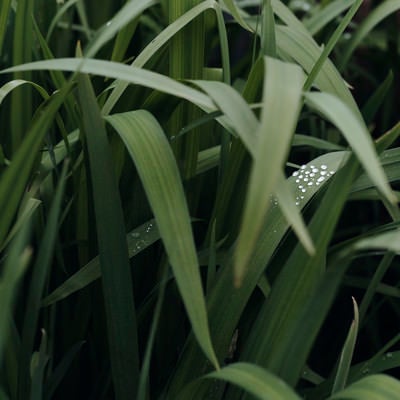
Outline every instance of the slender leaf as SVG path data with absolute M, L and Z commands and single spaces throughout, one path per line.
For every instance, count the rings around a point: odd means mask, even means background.
M 107 321 L 110 360 L 115 393 L 117 400 L 132 398 L 136 395 L 139 375 L 139 363 L 136 322 L 132 285 L 123 217 L 116 179 L 114 173 L 111 155 L 106 131 L 90 81 L 87 76 L 79 75 L 79 99 L 83 113 L 83 125 L 88 149 L 94 197 L 94 204 L 99 252 L 99 259 L 102 272 L 102 283 Z
M 161 128 L 152 115 L 145 111 L 136 111 L 127 113 L 113 115 L 106 118 L 118 133 L 123 141 L 135 164 L 144 186 L 157 223 L 158 228 L 170 262 L 195 335 L 203 351 L 214 365 L 218 368 L 218 363 L 215 356 L 210 337 L 203 291 L 198 266 L 198 262 L 190 222 L 189 214 L 177 166 L 167 140 Z

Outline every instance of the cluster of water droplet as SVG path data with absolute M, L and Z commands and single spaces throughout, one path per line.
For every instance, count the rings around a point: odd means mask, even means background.
M 153 241 L 149 240 L 149 237 L 146 237 L 153 231 L 154 227 L 154 223 L 150 222 L 143 226 L 141 228 L 130 233 L 131 238 L 134 239 L 133 244 L 132 252 L 135 254 L 151 244 Z
M 298 184 L 297 188 L 299 194 L 296 198 L 296 205 L 300 205 L 301 200 L 303 200 L 307 190 L 313 186 L 319 186 L 336 172 L 332 170 L 328 170 L 328 166 L 324 164 L 320 166 L 308 165 L 303 165 L 296 171 L 292 175 L 295 179 L 296 184 Z

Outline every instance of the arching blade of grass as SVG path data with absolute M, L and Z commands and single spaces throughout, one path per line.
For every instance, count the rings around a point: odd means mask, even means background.
M 136 111 L 105 117 L 118 133 L 123 141 L 135 164 L 144 187 L 156 220 L 158 228 L 177 282 L 178 287 L 187 311 L 195 335 L 201 348 L 215 367 L 219 366 L 211 342 L 207 320 L 207 316 L 196 251 L 191 228 L 188 209 L 178 169 L 171 149 L 163 131 L 153 116 L 145 111 Z
M 212 101 L 204 94 L 196 90 L 163 75 L 142 69 L 113 62 L 91 59 L 61 58 L 59 59 L 34 62 L 11 68 L 1 71 L 2 73 L 32 70 L 52 70 L 67 71 L 87 73 L 117 79 L 123 80 L 127 82 L 147 87 L 185 99 L 205 109 L 214 111 L 215 107 Z
M 255 365 L 241 362 L 230 365 L 220 370 L 206 375 L 197 381 L 189 385 L 178 395 L 177 400 L 196 399 L 197 387 L 203 379 L 223 380 L 238 386 L 254 396 L 254 398 L 262 400 L 300 400 L 300 397 L 287 385 L 281 380 L 267 371 Z
M 385 196 L 390 202 L 394 203 L 398 202 L 395 196 L 394 196 L 388 183 L 382 167 L 378 159 L 372 140 L 366 127 L 356 114 L 355 116 L 351 111 L 342 101 L 327 93 L 308 93 L 305 95 L 307 104 L 321 113 L 328 118 L 331 122 L 337 126 L 351 146 L 369 176 L 376 186 Z
M 355 49 L 359 46 L 363 39 L 383 20 L 393 13 L 400 9 L 400 0 L 386 0 L 374 9 L 371 12 L 363 21 L 352 36 L 352 37 L 346 48 L 344 53 L 340 56 L 339 67 L 340 70 L 344 69 L 348 62 Z
M 400 382 L 397 380 L 391 377 L 383 375 L 372 375 L 356 382 L 347 388 L 331 396 L 328 400 L 373 400 L 377 399 L 382 400 L 397 400 L 400 389 Z
M 102 272 L 102 283 L 107 323 L 110 360 L 116 400 L 122 400 L 135 397 L 137 389 L 139 373 L 139 359 L 137 338 L 136 315 L 134 305 L 132 283 L 125 234 L 125 227 L 116 178 L 106 131 L 92 86 L 88 77 L 80 74 L 78 78 L 79 99 L 82 115 L 83 130 L 86 138 L 89 157 L 96 223 L 100 265 Z
M 336 375 L 332 391 L 332 395 L 333 394 L 345 388 L 348 377 L 349 372 L 354 351 L 358 332 L 359 318 L 358 307 L 356 302 L 354 298 L 352 298 L 353 301 L 354 317 L 344 345 L 341 354 Z
M 26 304 L 25 315 L 23 323 L 21 343 L 21 348 L 19 356 L 18 391 L 18 398 L 22 400 L 30 397 L 31 389 L 30 364 L 31 357 L 34 350 L 34 343 L 37 332 L 37 328 L 40 312 L 40 302 L 51 264 L 54 250 L 55 243 L 58 237 L 57 233 L 59 226 L 59 220 L 64 192 L 67 169 L 67 163 L 63 169 L 54 198 L 49 211 L 46 227 L 43 234 L 43 239 L 37 253 L 34 264 L 32 268 L 32 274 L 29 289 L 26 298 Z
M 313 14 L 310 18 L 304 21 L 304 24 L 313 36 L 316 34 L 332 21 L 336 18 L 344 11 L 354 4 L 355 0 L 335 0 L 324 6 L 319 10 Z
M 235 283 L 239 285 L 247 268 L 248 262 L 253 250 L 267 210 L 270 204 L 270 197 L 273 193 L 287 156 L 301 106 L 301 100 L 302 86 L 304 82 L 304 75 L 301 69 L 297 66 L 265 57 L 265 73 L 263 95 L 263 105 L 256 149 L 254 153 L 253 165 L 251 173 L 240 233 L 235 253 Z

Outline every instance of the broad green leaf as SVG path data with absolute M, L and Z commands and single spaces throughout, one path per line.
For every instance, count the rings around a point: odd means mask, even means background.
M 389 201 L 395 204 L 397 201 L 396 197 L 394 196 L 388 183 L 382 167 L 380 164 L 375 151 L 373 142 L 365 125 L 342 101 L 327 93 L 318 93 L 314 92 L 305 94 L 307 104 L 322 114 L 332 122 L 343 134 L 362 164 L 369 176 L 376 186 L 385 196 Z
M 264 400 L 300 400 L 300 398 L 293 390 L 280 379 L 267 371 L 255 365 L 248 363 L 240 362 L 225 367 L 218 371 L 210 373 L 199 379 L 205 379 L 222 380 L 236 385 L 250 393 L 257 399 Z M 196 383 L 186 386 L 180 394 L 177 399 L 182 400 L 196 398 Z
M 203 291 L 200 276 L 197 257 L 188 209 L 178 169 L 170 146 L 159 124 L 151 114 L 145 111 L 135 111 L 111 116 L 105 118 L 118 133 L 123 141 L 135 164 L 144 187 L 172 268 L 195 335 L 202 349 L 212 363 L 217 367 L 218 362 L 215 356 L 210 337 Z
M 328 398 L 330 400 L 397 400 L 400 392 L 400 381 L 388 376 L 382 375 L 372 375 L 352 384 L 352 385 L 342 391 L 335 394 Z
M 90 80 L 87 76 L 79 75 L 78 79 L 79 101 L 82 112 L 82 123 L 88 149 L 96 223 L 100 265 L 102 273 L 102 284 L 107 322 L 110 362 L 115 394 L 117 400 L 132 398 L 136 395 L 139 375 L 139 356 L 137 338 L 137 330 L 131 274 L 125 235 L 125 226 L 117 182 L 114 172 L 112 157 L 104 124 Z
M 245 205 L 241 228 L 235 253 L 235 283 L 239 286 L 247 267 L 249 259 L 252 253 L 266 213 L 270 203 L 270 197 L 273 193 L 287 157 L 301 107 L 302 86 L 304 82 L 304 74 L 298 66 L 286 63 L 270 58 L 265 58 L 265 73 L 263 95 L 263 105 L 260 124 L 257 134 L 257 145 L 253 157 L 253 165 L 249 182 L 249 187 Z

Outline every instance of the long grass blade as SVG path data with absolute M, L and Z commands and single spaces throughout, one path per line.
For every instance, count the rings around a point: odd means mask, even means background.
M 201 348 L 215 367 L 219 366 L 211 342 L 208 325 L 203 291 L 200 276 L 188 209 L 178 169 L 171 149 L 161 128 L 152 115 L 145 111 L 136 111 L 127 113 L 113 115 L 106 118 L 118 133 L 123 141 L 135 164 L 142 182 L 155 217 L 160 234 L 163 242 L 194 332 Z
M 235 255 L 235 283 L 239 286 L 247 267 L 248 261 L 253 250 L 267 210 L 270 204 L 270 197 L 273 193 L 287 156 L 290 144 L 293 136 L 301 106 L 301 96 L 304 79 L 303 72 L 297 66 L 281 62 L 271 58 L 265 58 L 265 72 L 263 102 L 260 126 L 258 132 L 258 142 L 254 157 L 242 223 Z
M 344 345 L 341 354 L 335 379 L 333 386 L 332 393 L 333 394 L 343 389 L 346 385 L 355 347 L 358 332 L 359 324 L 359 316 L 358 307 L 356 302 L 354 298 L 352 298 L 353 302 L 354 315 L 354 319 L 351 325 Z
M 327 93 L 306 93 L 306 102 L 313 108 L 317 110 L 325 116 L 339 128 L 349 143 L 373 182 L 376 186 L 391 203 L 396 203 L 397 199 L 393 194 L 387 182 L 383 169 L 380 164 L 375 151 L 374 145 L 366 127 L 363 122 L 359 120 L 358 116 L 353 114 L 340 100 Z
M 100 264 L 102 272 L 102 283 L 107 321 L 110 360 L 115 394 L 117 400 L 132 398 L 136 395 L 139 373 L 139 362 L 136 319 L 133 296 L 133 291 L 127 247 L 125 237 L 125 228 L 116 179 L 114 173 L 112 158 L 107 138 L 107 134 L 90 80 L 87 76 L 79 75 L 79 99 L 82 111 L 83 127 L 87 143 L 92 181 Z

